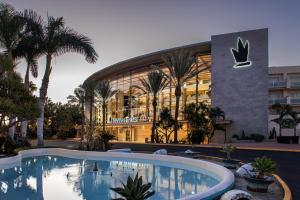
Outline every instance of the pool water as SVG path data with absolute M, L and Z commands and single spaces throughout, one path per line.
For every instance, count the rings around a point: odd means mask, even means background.
M 96 160 L 98 161 L 67 158 L 58 156 L 42 156 L 38 157 L 27 158 L 22 160 L 22 166 L 0 171 L 0 200 L 84 200 L 105 200 L 120 197 L 109 188 L 121 186 L 121 182 L 125 182 L 130 174 L 133 178 L 137 172 L 143 177 L 144 183 L 148 182 L 152 182 L 152 189 L 155 190 L 155 195 L 148 199 L 153 200 L 162 200 L 177 199 L 189 195 L 206 191 L 219 183 L 218 178 L 203 171 L 199 172 L 167 166 L 159 163 L 151 163 L 143 161 L 117 160 Z M 97 173 L 92 171 L 95 161 L 99 169 Z

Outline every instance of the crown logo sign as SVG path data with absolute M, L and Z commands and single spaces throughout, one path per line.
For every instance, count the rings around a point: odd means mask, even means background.
M 237 41 L 237 49 L 231 48 L 231 51 L 235 61 L 235 65 L 232 67 L 237 68 L 248 67 L 252 65 L 252 63 L 249 59 L 249 45 L 250 47 L 248 40 L 245 41 L 245 43 L 243 43 L 242 39 L 239 37 Z

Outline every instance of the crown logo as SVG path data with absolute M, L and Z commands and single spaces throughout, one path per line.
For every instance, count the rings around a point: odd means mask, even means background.
M 252 63 L 249 59 L 249 42 L 247 39 L 244 44 L 242 40 L 239 36 L 238 38 L 237 43 L 237 49 L 231 48 L 231 51 L 235 61 L 235 65 L 232 67 L 237 68 L 248 67 L 252 65 Z

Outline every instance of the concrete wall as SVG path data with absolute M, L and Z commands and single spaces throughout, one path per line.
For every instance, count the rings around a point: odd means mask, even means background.
M 226 34 L 212 36 L 212 105 L 220 107 L 226 113 L 226 118 L 233 121 L 232 124 L 227 126 L 227 132 L 229 136 L 235 134 L 241 134 L 244 129 L 245 134 L 258 133 L 267 135 L 268 131 L 268 29 L 260 29 L 248 31 Z M 235 61 L 231 52 L 231 48 L 237 48 L 237 40 L 239 36 L 245 44 L 245 40 L 248 40 L 250 45 L 249 52 L 249 59 L 252 63 L 250 67 L 234 68 Z

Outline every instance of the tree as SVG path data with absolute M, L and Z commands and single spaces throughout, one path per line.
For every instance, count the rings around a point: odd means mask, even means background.
M 106 120 L 106 111 L 107 101 L 113 97 L 117 92 L 117 90 L 113 90 L 113 89 L 109 81 L 107 80 L 101 80 L 97 85 L 95 89 L 97 95 L 99 99 L 102 104 L 102 124 L 103 132 L 105 132 Z
M 82 120 L 81 123 L 80 144 L 81 148 L 82 146 L 82 145 L 84 137 L 84 132 L 85 116 L 84 112 L 85 96 L 85 91 L 82 85 L 79 85 L 74 91 L 74 95 L 69 95 L 67 98 L 69 103 L 74 103 L 79 105 L 80 107 Z
M 87 128 L 87 150 L 90 150 L 92 141 L 93 134 L 95 129 L 95 122 L 93 118 L 93 110 L 95 98 L 95 89 L 97 84 L 96 83 L 94 80 L 90 79 L 91 80 L 88 80 L 83 83 L 83 87 L 85 91 L 85 100 L 86 104 L 89 104 L 89 116 Z
M 175 122 L 174 139 L 174 143 L 178 143 L 177 133 L 178 131 L 178 121 L 179 107 L 179 103 L 182 91 L 182 87 L 185 82 L 192 77 L 194 77 L 197 73 L 201 73 L 193 65 L 195 60 L 193 53 L 185 49 L 179 49 L 169 54 L 164 55 L 162 58 L 164 62 L 169 70 L 171 78 L 172 81 L 175 86 L 176 105 L 175 106 Z
M 279 113 L 279 117 L 272 120 L 274 122 L 278 124 L 279 126 L 279 135 L 281 138 L 282 134 L 282 128 L 293 128 L 294 130 L 294 136 L 296 136 L 296 128 L 299 123 L 300 123 L 300 119 L 298 116 L 297 112 L 293 111 L 292 107 L 289 105 L 287 105 L 275 104 L 271 106 L 271 109 L 275 110 L 278 115 Z
M 197 105 L 193 103 L 188 105 L 184 108 L 184 113 L 188 122 L 190 125 L 189 137 L 189 141 L 192 141 L 192 143 L 198 143 L 198 144 L 204 141 L 205 137 L 210 133 L 210 129 L 209 125 L 210 121 L 209 116 L 210 109 L 209 108 L 206 104 L 202 103 L 198 105 Z
M 85 36 L 80 34 L 69 28 L 65 27 L 65 23 L 63 17 L 56 18 L 52 17 L 48 17 L 48 21 L 44 29 L 42 37 L 43 38 L 41 47 L 43 51 L 46 56 L 46 66 L 40 89 L 39 103 L 40 109 L 40 116 L 37 121 L 37 127 L 38 145 L 41 146 L 43 145 L 43 134 L 44 114 L 44 110 L 45 104 L 48 88 L 50 76 L 52 69 L 52 61 L 53 57 L 62 55 L 69 52 L 75 52 L 84 55 L 88 63 L 95 63 L 98 56 L 92 45 L 91 40 Z
M 170 139 L 171 134 L 174 132 L 175 126 L 175 121 L 169 109 L 167 108 L 163 108 L 163 109 L 160 113 L 160 115 L 158 123 L 158 131 L 162 134 L 165 139 L 166 143 L 168 143 Z
M 25 118 L 28 119 L 33 119 L 39 115 L 39 111 L 37 102 L 37 98 L 30 93 L 24 86 L 21 81 L 22 81 L 21 77 L 18 74 L 10 72 L 9 75 L 3 73 L 0 77 L 0 133 L 6 133 L 10 127 L 12 127 L 19 123 L 21 119 Z M 0 61 L 0 66 L 4 66 L 1 63 Z M 7 120 L 11 122 L 7 124 Z M 13 122 L 12 119 L 16 119 Z
M 153 116 L 151 134 L 151 142 L 153 143 L 156 138 L 156 143 L 160 141 L 157 141 L 158 138 L 156 133 L 155 135 L 156 129 L 157 101 L 159 92 L 163 90 L 167 87 L 169 82 L 168 78 L 158 67 L 153 65 L 154 66 L 150 66 L 154 69 L 148 73 L 146 78 L 142 78 L 141 77 L 140 82 L 142 86 L 138 86 L 136 85 L 132 87 L 136 87 L 140 89 L 145 93 L 153 94 L 152 95 L 153 99 L 152 100 L 153 112 Z
M 215 131 L 216 130 L 220 130 L 225 131 L 225 129 L 222 125 L 218 124 L 218 120 L 224 120 L 225 118 L 225 112 L 218 107 L 211 107 L 209 113 L 210 125 L 211 129 L 210 134 L 208 136 L 208 141 L 209 143 L 214 135 Z M 225 133 L 225 143 L 226 141 L 226 131 Z
M 19 14 L 20 19 L 24 21 L 26 25 L 26 32 L 13 50 L 12 52 L 14 58 L 24 58 L 27 64 L 25 76 L 24 81 L 25 86 L 29 91 L 30 87 L 29 75 L 30 71 L 32 75 L 35 79 L 38 75 L 38 59 L 43 53 L 40 47 L 42 30 L 42 18 L 35 12 L 31 10 L 26 10 Z M 28 121 L 24 118 L 21 124 L 21 132 L 23 137 L 26 137 L 27 133 Z

